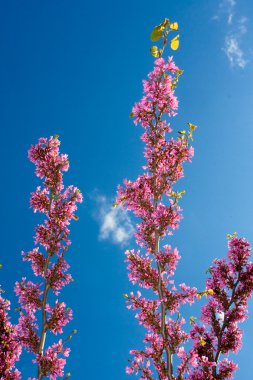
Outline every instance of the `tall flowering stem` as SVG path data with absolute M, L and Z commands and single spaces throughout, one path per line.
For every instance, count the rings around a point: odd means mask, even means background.
M 241 346 L 242 333 L 237 324 L 247 319 L 247 302 L 253 291 L 253 265 L 250 261 L 250 249 L 247 241 L 234 235 L 229 235 L 229 248 L 227 259 L 216 259 L 210 268 L 205 290 L 201 292 L 182 283 L 176 288 L 173 277 L 180 256 L 177 250 L 169 245 L 161 246 L 161 239 L 173 233 L 182 217 L 178 202 L 185 191 L 174 191 L 175 184 L 183 175 L 183 164 L 190 161 L 193 155 L 193 149 L 190 145 L 192 134 L 196 127 L 188 122 L 189 130 L 179 131 L 177 138 L 167 138 L 172 131 L 168 119 L 176 114 L 178 103 L 174 92 L 182 71 L 178 69 L 171 58 L 165 60 L 162 56 L 168 40 L 168 31 L 177 30 L 178 25 L 166 19 L 155 28 L 150 36 L 153 41 L 162 40 L 162 48 L 153 45 L 150 52 L 156 57 L 154 70 L 148 74 L 148 79 L 143 81 L 144 95 L 140 101 L 134 105 L 131 115 L 134 119 L 135 124 L 140 124 L 144 131 L 141 138 L 145 144 L 144 155 L 146 161 L 143 173 L 135 181 L 125 180 L 123 186 L 119 186 L 116 204 L 131 210 L 140 221 L 136 226 L 136 241 L 141 249 L 125 251 L 129 278 L 131 282 L 145 289 L 147 296 L 142 296 L 140 291 L 125 296 L 129 309 L 137 310 L 136 317 L 147 330 L 144 340 L 145 347 L 141 350 L 135 349 L 129 352 L 134 356 L 126 370 L 128 374 L 135 373 L 142 380 L 221 380 L 232 378 L 237 365 L 223 356 L 238 351 Z M 192 327 L 186 332 L 182 327 L 185 323 L 178 310 L 183 303 L 193 303 L 195 299 L 207 296 L 206 305 L 202 308 L 200 321 L 196 323 L 196 317 L 191 317 L 189 322 Z M 175 50 L 179 45 L 178 34 L 171 42 L 171 48 Z M 185 342 L 192 343 L 192 348 L 185 350 Z
M 171 25 L 166 18 L 164 23 L 159 26 L 153 39 L 163 37 L 162 49 L 151 50 L 152 54 L 159 57 L 155 61 L 155 68 L 148 74 L 148 79 L 143 81 L 144 95 L 140 102 L 134 105 L 131 116 L 135 118 L 135 124 L 140 124 L 144 131 L 141 138 L 145 144 L 144 155 L 146 162 L 143 173 L 134 181 L 124 180 L 124 186 L 118 187 L 117 203 L 132 211 L 140 220 L 136 227 L 136 234 L 137 244 L 143 249 L 136 251 L 132 250 L 126 252 L 130 280 L 134 283 L 138 283 L 140 287 L 152 290 L 154 294 L 150 298 L 142 297 L 139 290 L 136 295 L 126 295 L 128 307 L 139 311 L 136 315 L 140 323 L 148 330 L 144 340 L 145 344 L 145 350 L 132 350 L 133 358 L 130 365 L 127 369 L 127 373 L 141 374 L 140 379 L 152 379 L 155 372 L 160 380 L 170 380 L 174 379 L 172 359 L 180 344 L 188 340 L 188 335 L 181 327 L 185 322 L 178 313 L 181 303 L 193 303 L 197 290 L 181 284 L 176 288 L 172 279 L 179 255 L 177 250 L 168 245 L 160 246 L 160 240 L 174 231 L 179 226 L 179 222 L 182 216 L 178 201 L 185 192 L 174 191 L 174 186 L 179 179 L 183 177 L 183 165 L 186 161 L 190 162 L 193 155 L 193 149 L 190 145 L 192 134 L 196 127 L 188 122 L 189 130 L 180 131 L 176 138 L 167 138 L 172 131 L 168 118 L 175 116 L 178 106 L 178 102 L 174 92 L 179 78 L 182 72 L 175 64 L 171 57 L 165 60 L 162 56 L 167 40 L 168 29 Z
M 65 358 L 69 355 L 70 349 L 64 346 L 69 337 L 64 340 L 60 339 L 54 344 L 46 346 L 46 337 L 48 332 L 55 334 L 63 333 L 63 328 L 72 318 L 72 310 L 56 298 L 53 305 L 48 302 L 53 299 L 52 294 L 58 297 L 60 290 L 73 279 L 68 271 L 69 266 L 65 259 L 65 255 L 71 242 L 69 238 L 69 224 L 72 219 L 76 220 L 79 218 L 74 214 L 77 208 L 76 203 L 82 202 L 82 194 L 76 187 L 70 186 L 64 189 L 63 182 L 63 173 L 69 169 L 68 155 L 59 153 L 60 142 L 57 136 L 48 138 L 40 138 L 37 144 L 31 147 L 29 151 L 29 158 L 36 166 L 36 175 L 43 180 L 43 187 L 37 187 L 36 191 L 31 194 L 30 204 L 34 211 L 44 214 L 46 218 L 43 224 L 39 224 L 36 229 L 35 242 L 36 247 L 28 252 L 22 252 L 24 261 L 30 261 L 34 275 L 42 279 L 34 283 L 24 277 L 21 282 L 16 282 L 15 291 L 19 298 L 20 307 L 19 336 L 20 341 L 27 350 L 35 354 L 34 362 L 38 365 L 37 379 L 40 380 L 46 376 L 53 380 L 64 375 Z

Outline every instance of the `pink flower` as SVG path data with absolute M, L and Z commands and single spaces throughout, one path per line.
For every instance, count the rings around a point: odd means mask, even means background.
M 16 380 L 21 379 L 19 371 L 15 368 L 15 364 L 19 359 L 21 352 L 21 347 L 18 340 L 18 331 L 17 327 L 11 324 L 9 320 L 8 312 L 10 308 L 10 302 L 4 299 L 0 295 L 0 358 L 0 372 L 2 380 Z
M 182 283 L 177 288 L 173 277 L 180 257 L 177 249 L 167 245 L 162 246 L 161 241 L 174 233 L 182 218 L 182 210 L 178 204 L 184 192 L 175 190 L 175 185 L 184 175 L 184 162 L 191 162 L 195 150 L 190 145 L 194 128 L 189 123 L 190 131 L 180 131 L 176 138 L 168 136 L 173 132 L 167 117 L 175 116 L 178 108 L 178 101 L 174 91 L 180 73 L 171 56 L 167 61 L 160 56 L 155 62 L 154 68 L 143 82 L 143 96 L 139 102 L 135 103 L 132 112 L 135 124 L 139 124 L 143 129 L 141 140 L 145 143 L 143 172 L 134 180 L 125 179 L 123 185 L 118 187 L 117 203 L 133 213 L 137 220 L 135 236 L 140 249 L 126 251 L 126 260 L 129 280 L 142 289 L 142 294 L 138 291 L 127 296 L 127 308 L 133 310 L 138 321 L 146 330 L 143 349 L 130 351 L 132 358 L 126 370 L 128 374 L 134 373 L 142 380 L 158 378 L 162 380 L 184 379 L 191 380 L 223 380 L 231 378 L 237 367 L 234 363 L 223 359 L 220 355 L 238 351 L 241 346 L 242 332 L 237 325 L 247 319 L 247 302 L 253 291 L 253 264 L 249 261 L 250 255 L 249 243 L 244 239 L 234 238 L 229 241 L 229 248 L 227 259 L 216 259 L 210 269 L 210 274 L 203 292 L 197 293 L 197 289 Z M 186 303 L 190 305 L 198 298 L 204 296 L 207 300 L 201 311 L 201 318 L 197 322 L 193 316 L 190 321 L 192 325 L 190 334 L 184 330 L 185 321 L 179 312 L 182 305 Z M 173 354 L 177 354 L 179 361 L 177 368 L 172 363 Z M 183 345 L 191 341 L 192 347 L 187 351 Z M 151 376 L 155 371 L 155 377 Z
M 70 350 L 64 346 L 61 340 L 46 348 L 46 337 L 48 333 L 63 334 L 63 328 L 72 318 L 72 310 L 66 307 L 65 303 L 56 301 L 53 307 L 47 302 L 52 299 L 52 292 L 58 295 L 62 287 L 68 284 L 73 279 L 68 271 L 69 266 L 65 259 L 66 253 L 71 242 L 69 238 L 69 226 L 72 219 L 77 220 L 76 212 L 78 203 L 82 202 L 82 195 L 76 187 L 70 186 L 64 189 L 63 180 L 63 172 L 67 171 L 69 167 L 67 154 L 60 154 L 59 150 L 60 142 L 56 136 L 48 139 L 40 138 L 38 144 L 31 147 L 28 153 L 29 158 L 36 165 L 35 174 L 43 180 L 43 186 L 36 189 L 31 195 L 30 204 L 34 211 L 39 211 L 45 215 L 45 221 L 36 227 L 35 241 L 36 247 L 26 253 L 22 252 L 24 262 L 30 260 L 35 277 L 41 276 L 41 282 L 34 283 L 23 278 L 21 282 L 16 283 L 15 291 L 18 297 L 21 308 L 18 328 L 19 341 L 27 350 L 33 352 L 36 357 L 35 361 L 38 366 L 38 379 L 47 376 L 53 380 L 59 376 L 63 376 L 65 363 Z

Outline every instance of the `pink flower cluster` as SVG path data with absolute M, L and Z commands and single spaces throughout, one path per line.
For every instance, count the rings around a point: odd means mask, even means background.
M 124 180 L 124 187 L 119 186 L 117 203 L 127 205 L 128 210 L 132 210 L 141 221 L 137 226 L 137 231 L 136 235 L 138 243 L 154 252 L 155 248 L 156 234 L 163 237 L 169 231 L 170 235 L 174 229 L 178 228 L 181 217 L 180 209 L 175 198 L 171 198 L 172 188 L 175 183 L 183 176 L 183 162 L 190 161 L 193 154 L 193 148 L 188 145 L 188 137 L 175 139 L 171 138 L 168 142 L 165 136 L 172 131 L 169 123 L 161 118 L 166 114 L 170 116 L 174 115 L 178 105 L 177 99 L 174 93 L 174 81 L 179 70 L 175 65 L 170 57 L 166 63 L 163 58 L 159 58 L 155 63 L 155 69 L 148 75 L 148 80 L 144 81 L 144 95 L 140 102 L 135 104 L 132 114 L 135 118 L 135 123 L 139 122 L 144 129 L 144 132 L 141 138 L 146 144 L 144 154 L 147 162 L 144 168 L 146 172 L 139 176 L 135 182 Z M 169 205 L 165 205 L 162 201 L 164 195 L 170 197 Z
M 133 212 L 139 221 L 136 227 L 136 240 L 142 250 L 127 250 L 126 258 L 129 280 L 134 284 L 138 284 L 146 294 L 143 296 L 140 291 L 125 296 L 128 308 L 134 310 L 139 323 L 147 329 L 144 339 L 144 349 L 140 350 L 134 349 L 129 352 L 134 356 L 126 370 L 128 374 L 136 374 L 140 380 L 175 380 L 223 380 L 231 378 L 237 366 L 225 356 L 232 352 L 237 352 L 241 345 L 241 332 L 237 324 L 246 318 L 247 302 L 253 291 L 253 264 L 249 262 L 250 250 L 247 242 L 234 236 L 229 243 L 229 251 L 227 260 L 216 260 L 210 270 L 210 277 L 207 281 L 205 291 L 201 294 L 207 296 L 207 303 L 202 309 L 201 324 L 191 321 L 192 327 L 187 333 L 183 327 L 186 322 L 179 312 L 181 305 L 185 303 L 191 304 L 202 295 L 192 288 L 183 283 L 176 287 L 172 278 L 180 257 L 177 250 L 169 245 L 160 246 L 161 239 L 173 233 L 182 217 L 178 201 L 184 192 L 174 191 L 174 185 L 184 174 L 183 165 L 186 161 L 190 162 L 194 152 L 189 143 L 196 127 L 189 123 L 189 131 L 180 131 L 176 139 L 167 137 L 172 130 L 166 118 L 176 115 L 178 102 L 174 92 L 178 78 L 181 73 L 170 57 L 167 61 L 161 57 L 155 61 L 154 69 L 143 83 L 144 95 L 140 101 L 134 105 L 132 112 L 136 124 L 140 124 L 144 130 L 141 138 L 145 144 L 144 155 L 146 162 L 143 173 L 134 181 L 124 179 L 124 185 L 118 187 L 117 204 Z M 185 352 L 185 342 L 192 342 L 192 348 Z M 176 361 L 176 366 L 173 362 L 173 356 Z
M 135 117 L 135 122 L 140 124 L 145 129 L 141 138 L 146 144 L 144 154 L 146 159 L 145 172 L 134 181 L 124 180 L 124 187 L 119 186 L 117 202 L 133 212 L 141 220 L 137 227 L 136 238 L 140 246 L 146 249 L 144 254 L 134 250 L 126 252 L 130 280 L 146 289 L 152 289 L 157 299 L 142 297 L 140 292 L 127 297 L 128 307 L 138 311 L 136 317 L 143 326 L 148 330 L 144 340 L 145 344 L 145 350 L 131 350 L 134 358 L 127 369 L 128 373 L 141 373 L 140 379 L 151 379 L 155 370 L 160 379 L 172 379 L 172 355 L 176 352 L 178 347 L 187 340 L 189 336 L 181 327 L 185 322 L 183 318 L 167 318 L 168 311 L 171 316 L 177 315 L 181 304 L 193 302 L 197 292 L 197 288 L 191 288 L 181 283 L 177 289 L 172 278 L 179 258 L 178 249 L 173 249 L 168 244 L 160 249 L 159 243 L 161 239 L 178 227 L 181 216 L 181 210 L 178 204 L 178 198 L 183 194 L 173 192 L 173 186 L 183 175 L 183 163 L 190 160 L 193 155 L 193 149 L 189 145 L 189 134 L 182 138 L 167 140 L 167 134 L 172 131 L 169 123 L 164 119 L 164 115 L 174 116 L 178 106 L 178 102 L 174 92 L 174 86 L 179 70 L 170 57 L 167 62 L 162 58 L 155 60 L 155 67 L 144 83 L 144 95 L 140 102 L 135 105 L 132 112 Z
M 0 374 L 1 379 L 6 380 L 16 380 L 20 379 L 20 373 L 15 367 L 15 362 L 19 360 L 19 357 L 21 353 L 21 347 L 18 341 L 17 330 L 16 326 L 12 325 L 9 320 L 8 311 L 10 308 L 10 302 L 6 300 L 0 296 Z
M 237 369 L 237 365 L 225 357 L 231 352 L 236 353 L 241 347 L 242 333 L 237 324 L 246 320 L 247 316 L 247 302 L 253 291 L 253 263 L 249 262 L 250 254 L 249 244 L 245 239 L 234 237 L 229 241 L 229 248 L 227 256 L 227 260 L 223 259 L 215 259 L 209 270 L 210 276 L 206 282 L 206 289 L 213 289 L 206 304 L 202 309 L 201 318 L 202 325 L 195 323 L 190 333 L 193 344 L 193 348 L 190 354 L 196 354 L 197 361 L 195 368 L 190 370 L 188 378 L 192 380 L 217 379 L 221 380 L 226 379 L 233 378 L 233 372 Z M 185 366 L 187 362 L 187 356 L 183 361 Z M 219 360 L 221 354 L 223 358 Z
M 65 358 L 69 353 L 69 348 L 65 347 L 61 339 L 56 343 L 45 348 L 46 338 L 47 333 L 59 334 L 63 333 L 63 328 L 72 318 L 72 312 L 64 303 L 57 300 L 52 307 L 48 301 L 51 291 L 57 295 L 63 287 L 71 281 L 71 276 L 68 272 L 69 266 L 64 258 L 70 244 L 68 227 L 72 219 L 77 220 L 75 213 L 78 202 L 82 202 L 82 195 L 76 187 L 70 186 L 64 189 L 63 182 L 63 172 L 68 170 L 69 164 L 67 155 L 58 153 L 60 142 L 57 137 L 50 137 L 50 139 L 40 138 L 37 144 L 29 149 L 29 158 L 36 166 L 36 175 L 43 180 L 43 188 L 39 187 L 31 195 L 30 204 L 34 211 L 38 211 L 44 214 L 46 218 L 43 224 L 39 224 L 36 229 L 35 240 L 36 247 L 27 253 L 22 252 L 24 261 L 30 261 L 35 276 L 39 276 L 41 280 L 34 282 L 23 278 L 21 282 L 16 282 L 15 291 L 19 299 L 20 309 L 20 316 L 18 326 L 18 334 L 20 343 L 29 351 L 35 354 L 35 361 L 38 367 L 38 373 L 37 377 L 39 380 L 46 376 L 53 380 L 64 375 Z

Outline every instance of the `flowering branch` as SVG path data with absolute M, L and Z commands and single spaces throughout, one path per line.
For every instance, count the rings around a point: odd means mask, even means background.
M 70 244 L 68 227 L 71 219 L 78 220 L 74 213 L 77 209 L 76 202 L 82 202 L 82 195 L 76 187 L 70 186 L 64 189 L 62 180 L 63 172 L 68 170 L 69 164 L 67 155 L 58 153 L 60 142 L 57 135 L 48 139 L 40 138 L 38 144 L 29 149 L 29 158 L 36 166 L 36 175 L 43 180 L 43 188 L 39 187 L 32 193 L 30 203 L 35 212 L 38 211 L 46 215 L 46 220 L 36 228 L 35 243 L 45 250 L 45 254 L 41 253 L 39 246 L 27 253 L 22 252 L 24 261 L 30 261 L 35 275 L 42 277 L 43 283 L 34 283 L 23 278 L 21 282 L 16 282 L 15 291 L 18 296 L 21 307 L 19 323 L 19 339 L 23 346 L 29 351 L 33 352 L 36 356 L 34 360 L 38 366 L 38 380 L 46 376 L 53 380 L 64 375 L 63 369 L 70 349 L 63 346 L 67 340 L 61 340 L 45 349 L 46 337 L 48 330 L 54 334 L 63 333 L 63 328 L 72 318 L 72 310 L 66 307 L 65 303 L 56 300 L 52 307 L 48 302 L 50 290 L 57 296 L 63 286 L 67 285 L 72 279 L 71 275 L 67 273 L 69 266 L 65 260 L 65 254 Z M 41 311 L 41 326 L 39 326 L 36 314 Z
M 141 139 L 145 143 L 144 154 L 146 161 L 144 172 L 134 181 L 124 180 L 124 186 L 119 186 L 115 206 L 120 205 L 132 211 L 140 221 L 136 226 L 136 241 L 141 250 L 126 250 L 126 259 L 129 279 L 133 284 L 137 284 L 147 292 L 147 296 L 142 296 L 141 292 L 125 294 L 128 308 L 137 311 L 136 317 L 147 330 L 144 340 L 145 350 L 131 349 L 130 353 L 134 356 L 126 370 L 128 374 L 135 373 L 142 380 L 154 380 L 157 376 L 159 380 L 223 380 L 231 378 L 237 366 L 222 355 L 238 351 L 241 345 L 241 332 L 237 325 L 247 318 L 247 301 L 253 290 L 253 264 L 249 261 L 250 251 L 248 242 L 231 234 L 227 260 L 215 260 L 209 271 L 210 275 L 206 282 L 206 289 L 200 293 L 182 283 L 177 290 L 172 278 L 180 257 L 177 250 L 168 245 L 160 246 L 161 239 L 173 233 L 182 217 L 178 201 L 186 191 L 175 191 L 174 187 L 177 181 L 183 177 L 183 164 L 190 161 L 193 155 L 193 148 L 189 145 L 196 126 L 188 122 L 189 129 L 179 131 L 176 139 L 172 137 L 168 140 L 168 134 L 172 132 L 168 118 L 176 115 L 178 102 L 174 92 L 182 71 L 178 69 L 171 58 L 165 60 L 162 56 L 168 40 L 168 33 L 178 28 L 177 23 L 171 23 L 166 18 L 163 23 L 154 28 L 150 38 L 154 41 L 163 39 L 162 48 L 153 45 L 150 52 L 156 57 L 154 70 L 148 74 L 148 79 L 143 81 L 144 95 L 134 106 L 130 116 L 135 118 L 134 122 L 141 125 L 144 130 Z M 197 324 L 192 316 L 190 320 L 192 327 L 188 334 L 181 326 L 186 323 L 179 313 L 180 306 L 185 303 L 190 303 L 204 295 L 208 298 L 206 305 L 202 308 L 201 325 Z M 171 47 L 175 50 L 179 45 L 178 34 L 171 42 Z M 187 341 L 192 341 L 193 345 L 189 352 L 185 352 L 184 345 Z M 173 356 L 176 356 L 176 367 L 172 365 Z
M 231 352 L 236 353 L 241 349 L 242 332 L 238 327 L 238 323 L 245 321 L 247 317 L 247 303 L 252 294 L 253 288 L 253 263 L 249 262 L 250 254 L 249 243 L 244 239 L 233 236 L 229 241 L 229 250 L 227 256 L 227 260 L 223 259 L 215 259 L 209 270 L 210 276 L 206 282 L 206 288 L 210 288 L 213 290 L 208 297 L 208 301 L 202 309 L 201 320 L 204 324 L 200 326 L 196 323 L 191 330 L 190 334 L 193 341 L 193 348 L 190 353 L 197 358 L 195 368 L 191 369 L 189 379 L 217 379 L 221 380 L 228 379 L 233 377 L 233 372 L 238 368 L 236 364 L 223 357 L 220 360 L 220 356 L 227 355 Z
M 177 202 L 185 192 L 175 192 L 173 188 L 175 184 L 183 175 L 183 163 L 190 160 L 193 155 L 193 148 L 189 145 L 195 126 L 189 123 L 189 131 L 180 131 L 176 140 L 172 138 L 168 140 L 166 135 L 173 132 L 165 117 L 176 115 L 178 102 L 174 92 L 181 72 L 170 57 L 166 62 L 161 56 L 167 41 L 167 36 L 169 29 L 176 30 L 175 24 L 165 20 L 160 26 L 159 38 L 163 36 L 163 47 L 155 54 L 155 49 L 150 49 L 153 55 L 158 56 L 154 69 L 143 83 L 144 89 L 144 95 L 140 102 L 135 104 L 131 116 L 135 117 L 135 124 L 140 123 L 145 130 L 141 138 L 146 144 L 144 155 L 147 161 L 144 174 L 140 175 L 135 182 L 124 180 L 124 187 L 119 186 L 117 200 L 117 204 L 121 204 L 134 212 L 141 221 L 137 226 L 136 238 L 140 247 L 146 250 L 144 257 L 140 252 L 126 251 L 130 280 L 134 283 L 138 282 L 141 287 L 153 290 L 158 300 L 142 298 L 140 292 L 127 297 L 128 307 L 141 311 L 135 315 L 148 331 L 145 337 L 146 346 L 145 351 L 131 350 L 134 357 L 126 373 L 138 372 L 142 373 L 141 379 L 153 379 L 152 375 L 155 369 L 160 380 L 173 380 L 172 358 L 179 344 L 186 340 L 188 335 L 179 327 L 184 323 L 184 319 L 176 318 L 175 320 L 167 318 L 167 313 L 177 314 L 181 303 L 192 303 L 196 294 L 196 289 L 187 287 L 184 283 L 180 285 L 180 291 L 178 291 L 170 278 L 174 273 L 175 267 L 179 257 L 177 250 L 166 245 L 160 249 L 160 240 L 177 228 L 181 217 L 181 210 Z M 153 41 L 157 38 L 155 34 Z

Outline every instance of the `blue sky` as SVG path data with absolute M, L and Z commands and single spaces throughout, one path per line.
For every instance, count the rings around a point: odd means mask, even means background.
M 151 29 L 166 17 L 180 24 L 180 49 L 174 53 L 175 62 L 184 72 L 177 90 L 180 104 L 178 116 L 173 119 L 172 127 L 176 130 L 183 129 L 187 120 L 198 125 L 194 140 L 195 156 L 191 165 L 187 165 L 184 179 L 180 181 L 179 187 L 187 190 L 182 203 L 184 218 L 179 229 L 171 240 L 171 244 L 178 246 L 182 257 L 175 280 L 203 289 L 206 269 L 214 257 L 223 257 L 226 253 L 226 234 L 236 231 L 253 243 L 253 200 L 252 196 L 253 174 L 252 168 L 253 156 L 253 32 L 252 28 L 253 4 L 250 0 L 155 1 L 145 0 L 121 2 L 113 0 L 88 2 L 88 1 L 9 0 L 0 4 L 1 66 L 0 75 L 1 164 L 1 212 L 2 216 L 0 261 L 3 265 L 0 282 L 5 291 L 5 296 L 12 301 L 13 308 L 17 306 L 13 291 L 14 281 L 32 275 L 28 264 L 22 262 L 20 252 L 32 249 L 34 229 L 40 218 L 29 209 L 29 195 L 39 183 L 33 172 L 34 168 L 27 158 L 27 150 L 39 137 L 59 134 L 62 142 L 62 152 L 69 154 L 71 167 L 65 178 L 65 185 L 74 184 L 82 190 L 85 200 L 78 212 L 80 220 L 71 226 L 72 245 L 68 258 L 75 281 L 60 296 L 74 311 L 74 321 L 66 329 L 66 336 L 74 327 L 79 331 L 71 342 L 72 353 L 66 368 L 74 378 L 96 380 L 127 379 L 124 369 L 127 362 L 129 349 L 141 346 L 143 331 L 130 311 L 126 309 L 122 294 L 130 291 L 124 261 L 124 249 L 136 247 L 132 237 L 133 222 L 131 215 L 113 214 L 109 206 L 113 203 L 117 185 L 125 178 L 134 179 L 141 171 L 143 146 L 139 139 L 141 128 L 134 126 L 129 118 L 132 105 L 141 98 L 142 90 L 141 82 L 152 68 L 153 59 L 149 52 Z M 241 370 L 235 375 L 237 380 L 249 379 L 253 369 L 252 353 L 253 341 L 253 300 L 250 304 L 250 319 L 242 326 L 245 331 L 242 350 L 236 358 Z M 23 372 L 23 379 L 34 375 L 35 368 L 31 364 L 31 356 L 25 356 L 19 367 Z M 198 314 L 199 304 L 185 311 L 186 315 Z M 18 317 L 12 311 L 13 322 Z

